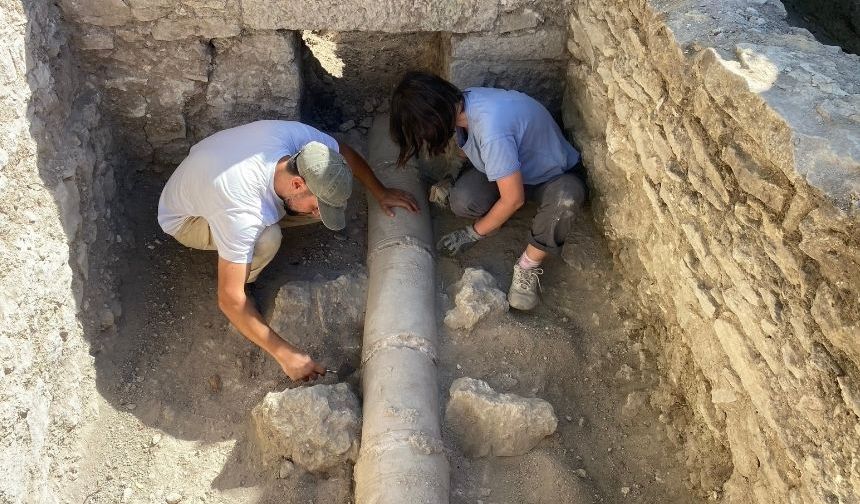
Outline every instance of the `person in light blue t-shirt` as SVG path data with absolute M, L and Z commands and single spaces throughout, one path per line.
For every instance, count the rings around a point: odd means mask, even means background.
M 558 125 L 543 105 L 520 91 L 474 87 L 461 91 L 452 84 L 433 74 L 422 72 L 408 72 L 392 94 L 390 125 L 391 135 L 400 148 L 398 164 L 403 165 L 425 147 L 431 156 L 443 153 L 454 135 L 463 155 L 472 163 L 453 183 L 448 194 L 447 204 L 456 215 L 475 220 L 471 225 L 443 236 L 436 248 L 451 255 L 460 253 L 502 226 L 528 199 L 537 201 L 538 207 L 530 232 L 528 244 L 514 267 L 508 298 L 511 308 L 531 310 L 538 304 L 539 275 L 544 271 L 539 267 L 547 255 L 560 253 L 575 213 L 585 200 L 586 190 L 580 177 L 582 170 L 579 152 L 567 141 Z

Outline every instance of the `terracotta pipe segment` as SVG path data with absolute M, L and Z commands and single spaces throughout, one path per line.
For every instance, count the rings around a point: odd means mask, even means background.
M 436 364 L 437 346 L 435 277 L 432 232 L 425 188 L 419 178 L 417 168 L 411 164 L 404 169 L 396 169 L 397 148 L 388 136 L 388 116 L 377 116 L 369 133 L 369 162 L 377 176 L 388 186 L 410 191 L 419 202 L 421 212 L 416 214 L 398 208 L 394 218 L 386 216 L 370 196 L 368 207 L 368 259 L 369 281 L 362 354 L 363 422 L 361 449 L 354 473 L 356 504 L 447 504 L 449 500 L 449 467 L 441 437 L 439 395 Z

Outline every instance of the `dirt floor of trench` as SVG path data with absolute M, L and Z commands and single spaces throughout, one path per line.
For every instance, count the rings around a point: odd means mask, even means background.
M 117 261 L 123 312 L 116 326 L 104 331 L 91 342 L 97 371 L 99 417 L 86 433 L 86 450 L 65 493 L 73 503 L 163 503 L 170 496 L 182 495 L 182 503 L 352 503 L 351 468 L 320 476 L 295 470 L 287 474 L 259 465 L 247 446 L 249 412 L 266 394 L 292 385 L 272 359 L 231 330 L 216 306 L 216 254 L 186 249 L 160 231 L 154 218 L 162 180 L 139 174 L 126 205 L 135 239 L 128 255 Z M 525 456 L 472 459 L 463 456 L 448 435 L 452 503 L 575 503 L 598 502 L 685 503 L 698 501 L 687 487 L 682 451 L 670 440 L 647 399 L 657 379 L 652 357 L 641 347 L 641 327 L 629 311 L 629 296 L 622 292 L 607 250 L 586 208 L 578 221 L 562 257 L 547 263 L 542 281 L 544 304 L 533 313 L 512 312 L 467 331 L 450 331 L 441 323 L 448 301 L 443 293 L 469 266 L 486 268 L 507 290 L 513 261 L 522 248 L 534 209 L 527 208 L 494 237 L 478 244 L 461 259 L 440 258 L 437 262 L 440 296 L 440 351 L 439 385 L 444 406 L 451 381 L 462 376 L 484 379 L 497 390 L 547 399 L 559 418 L 558 430 Z M 356 191 L 345 232 L 333 233 L 316 226 L 286 229 L 281 251 L 259 280 L 255 295 L 265 308 L 283 283 L 322 276 L 327 279 L 364 268 L 366 212 L 363 195 Z M 433 210 L 436 236 L 465 223 L 446 213 Z M 340 351 L 332 347 L 321 359 L 336 366 Z

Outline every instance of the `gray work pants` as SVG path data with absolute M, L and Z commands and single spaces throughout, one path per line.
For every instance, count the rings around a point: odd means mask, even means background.
M 571 170 L 551 180 L 538 185 L 525 185 L 525 195 L 528 201 L 537 201 L 538 208 L 530 230 L 529 243 L 540 250 L 555 255 L 560 254 L 576 210 L 584 203 L 586 195 L 584 184 Z M 497 184 L 488 180 L 484 174 L 469 166 L 454 183 L 449 194 L 449 205 L 454 214 L 461 217 L 476 219 L 485 215 L 500 197 Z

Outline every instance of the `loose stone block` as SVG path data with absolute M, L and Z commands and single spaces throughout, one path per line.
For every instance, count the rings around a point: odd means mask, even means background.
M 486 382 L 470 378 L 460 378 L 453 383 L 450 389 L 450 397 L 446 410 L 446 422 L 455 434 L 459 444 L 467 455 L 473 457 L 481 457 L 489 455 L 504 456 L 522 455 L 530 450 L 543 438 L 555 432 L 557 420 L 552 407 L 548 402 L 537 398 L 525 398 L 512 394 L 501 394 L 493 390 Z
M 499 290 L 495 279 L 490 273 L 478 268 L 466 268 L 461 279 L 449 289 L 454 295 L 455 307 L 446 313 L 444 321 L 447 326 L 453 329 L 470 329 L 482 319 L 499 315 L 508 311 L 509 307 L 505 293 Z
M 354 463 L 358 457 L 361 422 L 361 413 L 358 399 L 344 382 L 336 385 L 319 385 L 289 389 L 279 393 L 270 393 L 252 410 L 252 422 L 255 439 L 265 461 L 273 462 L 286 458 L 312 472 L 324 471 L 346 463 Z

